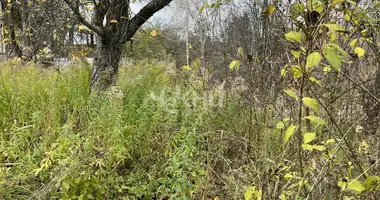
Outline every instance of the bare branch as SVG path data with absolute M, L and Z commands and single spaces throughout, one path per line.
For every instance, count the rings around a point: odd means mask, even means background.
M 79 6 L 74 5 L 74 3 L 72 1 L 68 0 L 64 0 L 65 2 L 77 17 L 81 23 L 87 27 L 91 30 L 98 34 L 98 35 L 103 36 L 105 35 L 104 30 L 98 26 L 92 24 L 85 19 L 80 13 Z
M 130 40 L 139 28 L 151 17 L 158 11 L 160 10 L 169 4 L 172 0 L 153 0 L 145 6 L 130 20 L 128 25 L 126 28 L 124 36 L 122 41 L 126 41 Z

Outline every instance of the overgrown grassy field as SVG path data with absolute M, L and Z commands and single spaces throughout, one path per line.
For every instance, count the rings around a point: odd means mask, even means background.
M 344 126 L 344 119 L 339 123 L 349 139 L 350 150 L 362 160 L 350 160 L 342 146 L 344 140 L 333 140 L 331 135 L 337 134 L 337 130 L 325 128 L 317 124 L 311 126 L 319 135 L 318 139 L 305 137 L 316 134 L 304 134 L 303 169 L 298 168 L 296 142 L 289 134 L 292 119 L 286 117 L 288 104 L 280 98 L 277 102 L 254 106 L 251 101 L 244 100 L 243 86 L 238 82 L 231 81 L 230 89 L 221 89 L 216 83 L 213 89 L 204 90 L 203 81 L 187 71 L 182 71 L 165 62 L 143 62 L 121 67 L 119 76 L 118 85 L 101 94 L 89 95 L 90 66 L 79 63 L 63 69 L 45 68 L 16 60 L 1 63 L 0 73 L 0 199 L 244 199 L 294 199 L 301 193 L 300 186 L 304 185 L 316 199 L 357 196 L 359 189 L 364 196 L 374 199 L 376 195 L 373 181 L 379 180 L 377 176 L 367 176 L 363 182 L 356 181 L 364 175 L 361 171 L 355 170 L 354 165 L 360 165 L 363 169 L 372 168 L 375 164 L 366 158 L 376 152 L 364 140 L 360 141 L 360 130 L 355 133 L 354 126 Z M 307 177 L 309 181 L 304 181 L 303 177 Z
M 0 114 L 0 199 L 202 199 L 222 197 L 232 188 L 234 192 L 229 196 L 239 199 L 244 193 L 245 188 L 240 185 L 238 189 L 227 186 L 244 183 L 249 186 L 250 179 L 237 180 L 219 185 L 221 180 L 212 180 L 214 175 L 219 176 L 233 166 L 226 166 L 226 152 L 237 164 L 248 161 L 243 159 L 246 148 L 244 141 L 240 141 L 245 134 L 247 118 L 245 112 L 235 112 L 240 108 L 231 106 L 229 111 L 220 112 L 225 102 L 223 91 L 217 90 L 202 94 L 200 81 L 190 80 L 189 75 L 179 72 L 167 63 L 154 63 L 144 62 L 131 66 L 123 66 L 120 70 L 118 85 L 103 94 L 97 95 L 89 95 L 89 86 L 90 66 L 79 63 L 64 69 L 48 69 L 15 59 L 1 65 Z M 229 142 L 229 129 L 242 133 Z
M 165 63 L 153 65 L 147 63 L 121 69 L 119 84 L 106 93 L 99 96 L 89 96 L 89 67 L 82 63 L 60 71 L 53 69 L 45 69 L 13 60 L 1 66 L 0 111 L 0 199 L 127 199 L 182 198 L 193 195 L 198 191 L 206 172 L 200 160 L 204 158 L 201 149 L 205 133 L 209 130 L 208 122 L 209 110 L 201 104 L 191 105 L 192 99 L 196 93 L 186 88 L 183 83 L 176 81 Z

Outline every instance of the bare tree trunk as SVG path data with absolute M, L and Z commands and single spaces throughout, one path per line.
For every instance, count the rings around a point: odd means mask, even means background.
M 17 40 L 14 27 L 13 24 L 10 24 L 9 27 L 9 34 L 11 35 L 9 35 L 11 43 L 11 48 L 9 54 L 9 55 L 14 56 L 20 57 L 21 59 L 22 55 L 22 51 L 17 41 Z
M 64 0 L 64 1 L 77 17 L 82 24 L 97 34 L 98 38 L 97 48 L 91 78 L 91 91 L 103 91 L 116 83 L 119 62 L 121 57 L 122 49 L 122 45 L 131 40 L 131 39 L 138 29 L 155 13 L 169 4 L 173 0 L 152 0 L 141 9 L 136 15 L 129 19 L 130 9 L 130 1 L 123 0 L 103 1 L 93 4 L 95 6 L 94 10 L 95 10 L 92 22 L 87 21 L 85 15 L 82 15 L 78 1 L 70 0 Z
M 26 0 L 22 0 L 21 3 L 20 11 L 21 19 L 21 38 L 20 42 L 23 52 L 23 59 L 30 60 L 32 59 L 33 55 L 33 48 L 31 43 L 29 40 L 28 32 L 27 27 L 29 15 L 29 8 L 28 3 Z
M 4 16 L 3 24 L 4 28 L 8 30 L 8 35 L 10 43 L 8 50 L 8 55 L 13 56 L 22 57 L 22 51 L 17 41 L 15 30 L 15 23 L 12 18 L 14 10 L 15 9 L 10 9 L 6 7 L 7 3 L 7 1 L 3 0 L 1 0 L 2 8 L 3 18 Z
M 91 77 L 91 91 L 98 89 L 102 91 L 108 88 L 116 83 L 118 69 L 118 65 L 121 57 L 122 49 L 122 44 L 115 44 L 107 43 L 104 39 L 98 43 Z
M 189 66 L 190 66 L 190 57 L 189 48 L 190 50 L 189 38 L 188 27 L 186 30 L 186 65 Z

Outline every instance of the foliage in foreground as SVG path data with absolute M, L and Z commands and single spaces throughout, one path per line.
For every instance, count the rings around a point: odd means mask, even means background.
M 1 66 L 0 113 L 1 118 L 0 127 L 0 199 L 9 199 L 45 198 L 52 199 L 60 198 L 67 199 L 150 199 L 168 197 L 185 199 L 197 191 L 197 187 L 205 174 L 200 161 L 203 136 L 205 129 L 207 111 L 202 105 L 192 106 L 189 100 L 195 93 L 183 91 L 179 82 L 175 88 L 173 78 L 167 71 L 166 65 L 151 66 L 147 64 L 122 69 L 119 85 L 101 96 L 89 96 L 89 69 L 85 66 L 75 66 L 60 71 L 41 69 L 34 66 L 23 66 L 18 62 L 14 61 Z
M 122 66 L 118 86 L 99 96 L 89 96 L 89 66 L 79 64 L 63 69 L 45 69 L 13 60 L 1 66 L 0 103 L 0 199 L 239 199 L 298 199 L 307 197 L 341 199 L 375 198 L 379 190 L 376 164 L 370 158 L 377 152 L 372 141 L 363 134 L 362 118 L 351 124 L 344 118 L 336 119 L 336 127 L 331 127 L 335 118 L 329 118 L 326 111 L 316 109 L 320 118 L 310 118 L 312 131 L 305 132 L 301 139 L 303 169 L 298 167 L 297 145 L 297 128 L 293 123 L 294 119 L 285 115 L 294 112 L 286 108 L 293 101 L 288 90 L 273 103 L 260 104 L 261 108 L 253 106 L 253 101 L 244 100 L 246 85 L 237 79 L 231 80 L 229 88 L 219 87 L 202 92 L 202 82 L 197 79 L 194 70 L 175 70 L 165 63 L 150 64 L 142 62 L 134 66 Z M 360 160 L 352 160 L 346 154 L 345 138 L 350 141 L 350 151 Z M 316 103 L 311 99 L 304 99 L 305 106 L 314 109 Z M 338 99 L 334 105 L 343 105 L 347 99 Z M 367 170 L 364 174 L 357 168 L 358 164 Z M 332 137 L 340 132 L 346 133 L 344 137 Z M 298 130 L 307 131 L 307 126 Z M 325 97 L 319 94 L 323 103 Z

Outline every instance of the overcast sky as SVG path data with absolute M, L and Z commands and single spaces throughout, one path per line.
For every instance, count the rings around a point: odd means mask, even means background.
M 169 22 L 171 14 L 170 3 L 169 6 L 167 6 L 161 10 L 154 14 L 154 16 L 149 19 L 149 23 L 150 22 L 154 24 L 160 23 L 158 24 L 165 24 Z M 148 3 L 138 2 L 134 2 L 136 3 L 131 3 L 130 7 L 131 7 L 132 12 L 135 14 L 145 5 Z M 182 1 L 180 0 L 173 0 L 176 1 Z

